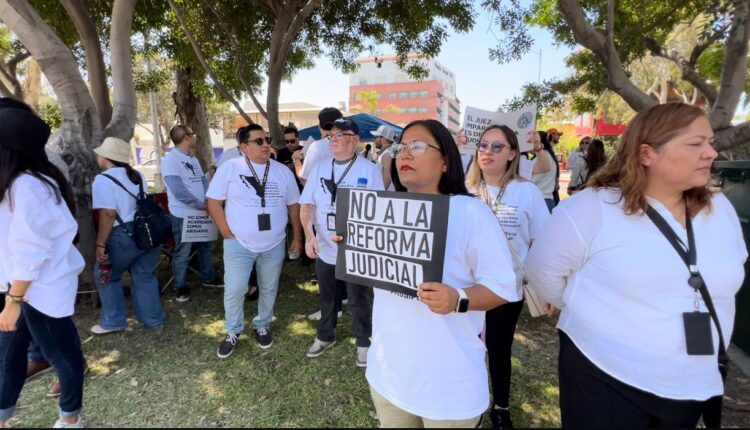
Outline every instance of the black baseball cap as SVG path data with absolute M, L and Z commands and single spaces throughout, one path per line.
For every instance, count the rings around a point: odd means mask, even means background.
M 320 111 L 318 115 L 319 123 L 320 127 L 327 131 L 331 129 L 333 126 L 334 121 L 342 118 L 343 116 L 340 110 L 336 108 L 332 107 L 326 107 Z
M 333 122 L 332 127 L 336 127 L 338 129 L 342 131 L 350 131 L 356 134 L 359 134 L 359 127 L 355 122 L 350 119 L 342 119 L 337 120 Z

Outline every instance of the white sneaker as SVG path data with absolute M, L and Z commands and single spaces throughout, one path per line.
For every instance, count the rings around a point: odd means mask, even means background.
M 307 318 L 312 321 L 320 321 L 322 314 L 320 310 L 318 311 L 308 315 Z M 337 318 L 341 318 L 344 312 L 340 311 L 337 314 Z
M 320 340 L 316 338 L 314 342 L 308 350 L 307 357 L 314 358 L 319 356 L 328 349 L 336 344 L 336 341 L 334 340 L 330 342 L 325 342 Z
M 91 327 L 90 331 L 94 334 L 98 335 L 102 335 L 117 332 L 124 330 L 125 329 L 110 330 L 112 329 L 105 329 L 98 324 L 92 327 Z
M 355 362 L 357 367 L 362 368 L 366 368 L 367 366 L 367 356 L 369 348 L 370 347 L 357 347 L 356 358 Z
M 79 414 L 77 421 L 74 423 L 70 424 L 64 423 L 59 420 L 58 420 L 54 423 L 53 428 L 84 428 L 83 421 L 82 417 Z

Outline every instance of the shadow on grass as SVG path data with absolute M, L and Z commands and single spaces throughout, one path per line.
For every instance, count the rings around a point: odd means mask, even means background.
M 307 320 L 306 315 L 317 310 L 317 286 L 309 282 L 314 267 L 292 262 L 284 266 L 271 329 L 275 342 L 269 350 L 260 350 L 252 336 L 250 323 L 257 310 L 257 302 L 245 302 L 245 331 L 232 356 L 224 360 L 217 359 L 216 350 L 223 336 L 223 290 L 194 287 L 191 302 L 177 304 L 170 290 L 161 298 L 168 321 L 162 330 L 148 330 L 131 319 L 128 331 L 102 336 L 94 336 L 87 330 L 98 321 L 99 309 L 78 309 L 76 320 L 83 342 L 84 352 L 91 369 L 86 379 L 84 394 L 84 416 L 88 427 L 373 427 L 377 425 L 363 370 L 355 367 L 355 348 L 351 333 L 351 317 L 345 312 L 336 332 L 338 345 L 314 360 L 304 355 L 315 336 L 315 323 Z M 559 426 L 557 383 L 555 368 L 557 343 L 554 328 L 548 322 L 522 317 L 514 349 L 514 370 L 512 391 L 513 417 L 518 426 Z M 24 389 L 13 425 L 24 427 L 47 427 L 55 420 L 58 401 L 43 396 L 55 376 L 47 375 L 31 382 Z M 162 272 L 160 279 L 169 279 Z

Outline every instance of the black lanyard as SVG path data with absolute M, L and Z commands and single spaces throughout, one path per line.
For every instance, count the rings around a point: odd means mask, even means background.
M 498 209 L 501 205 L 502 201 L 501 201 L 505 191 L 507 185 L 499 189 L 499 190 L 494 202 L 495 203 L 491 202 L 491 196 L 488 191 L 485 181 L 481 179 L 481 185 L 483 197 L 485 200 L 487 205 L 489 205 L 494 214 L 497 216 L 498 213 Z
M 332 166 L 331 177 L 330 181 L 332 185 L 331 192 L 331 205 L 334 205 L 336 200 L 336 194 L 338 187 L 344 179 L 356 161 L 357 155 L 355 154 L 349 163 L 347 167 L 338 181 L 334 181 L 334 167 L 335 159 L 332 159 Z
M 246 162 L 253 176 L 259 184 L 260 188 L 258 193 L 261 200 L 261 207 L 265 208 L 266 204 L 265 195 L 265 190 L 268 179 L 270 168 L 270 161 L 267 162 L 264 174 L 263 182 L 261 182 L 252 164 L 246 156 L 245 158 Z

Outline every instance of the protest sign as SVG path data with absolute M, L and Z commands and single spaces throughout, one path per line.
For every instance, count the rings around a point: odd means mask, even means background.
M 469 150 L 473 151 L 483 130 L 487 127 L 494 124 L 507 126 L 514 130 L 518 138 L 519 146 L 521 152 L 530 151 L 533 147 L 527 142 L 529 132 L 534 130 L 536 121 L 536 105 L 528 105 L 516 111 L 508 112 L 498 112 L 488 111 L 468 106 L 466 107 L 463 127 L 467 137 L 467 143 L 466 148 L 460 148 L 460 151 Z
M 209 215 L 204 211 L 195 210 L 188 213 L 183 219 L 183 224 L 181 236 L 181 242 L 204 242 L 215 241 L 218 237 L 218 230 Z
M 342 189 L 337 193 L 336 232 L 345 239 L 339 245 L 336 266 L 336 279 L 387 290 L 415 298 L 417 289 L 421 283 L 431 281 L 442 282 L 448 218 L 449 196 L 398 192 L 373 191 L 354 189 Z

